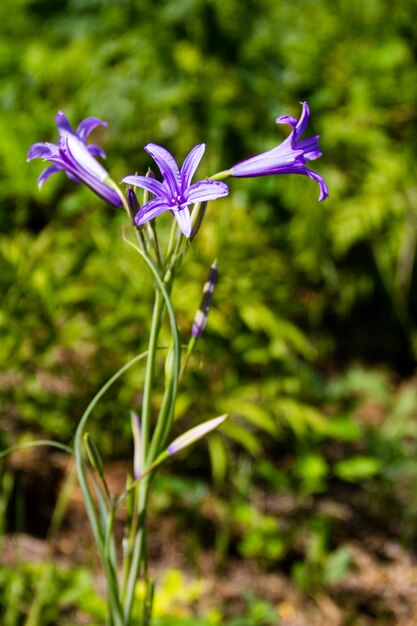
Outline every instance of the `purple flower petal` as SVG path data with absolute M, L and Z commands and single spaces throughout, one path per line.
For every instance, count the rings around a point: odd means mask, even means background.
M 236 177 L 250 177 L 268 175 L 281 173 L 284 167 L 292 164 L 303 155 L 303 151 L 294 151 L 288 142 L 286 146 L 282 145 L 277 147 L 259 155 L 253 157 L 235 165 L 231 169 L 232 175 Z
M 112 206 L 119 207 L 123 205 L 121 198 L 117 192 L 104 183 L 95 179 L 93 183 L 89 183 L 84 180 L 78 181 L 86 184 L 100 197 L 107 203 Z
M 185 194 L 184 194 L 188 203 L 193 204 L 193 203 L 213 200 L 228 195 L 229 189 L 225 183 L 218 181 L 206 180 L 208 181 L 201 181 L 192 185 Z
M 297 142 L 297 148 L 302 150 L 304 154 L 304 163 L 310 160 L 314 160 L 321 157 L 322 153 L 319 148 L 318 143 L 319 135 L 306 139 Z
M 160 170 L 162 175 L 168 184 L 172 194 L 179 193 L 181 190 L 181 175 L 175 160 L 169 151 L 156 144 L 150 143 L 145 146 L 145 150 L 151 155 L 157 164 Z
M 285 124 L 289 125 L 294 128 L 297 126 L 298 120 L 298 119 L 292 116 L 287 115 L 283 115 L 278 117 L 275 120 L 277 124 Z
M 56 122 L 58 130 L 59 133 L 61 137 L 66 136 L 68 133 L 73 134 L 73 131 L 74 132 L 68 119 L 62 111 L 59 111 L 56 116 Z
M 302 135 L 305 131 L 307 127 L 310 115 L 310 110 L 308 105 L 306 102 L 302 102 L 302 113 L 297 125 L 295 129 L 295 136 L 297 141 Z
M 305 166 L 308 161 L 319 158 L 322 154 L 318 144 L 319 135 L 300 140 L 300 138 L 306 129 L 309 121 L 310 111 L 308 104 L 303 101 L 301 116 L 299 120 L 291 116 L 285 115 L 276 118 L 276 123 L 289 125 L 292 129 L 290 135 L 280 144 L 272 149 L 234 165 L 230 171 L 234 177 L 255 177 L 276 174 L 301 174 L 306 175 L 318 182 L 320 189 L 320 201 L 326 198 L 329 194 L 327 185 L 322 177 Z
M 327 184 L 322 176 L 306 167 L 304 173 L 312 179 L 316 181 L 319 185 L 320 190 L 319 201 L 322 201 L 329 196 L 329 189 Z
M 98 126 L 102 126 L 106 127 L 108 126 L 107 122 L 95 117 L 87 117 L 78 125 L 76 133 L 81 140 L 85 142 L 86 139 L 92 130 Z
M 183 191 L 189 186 L 197 168 L 204 154 L 206 148 L 205 144 L 199 144 L 194 147 L 190 152 L 184 161 L 181 170 L 182 183 Z
M 94 177 L 98 178 L 99 180 L 103 181 L 109 176 L 107 171 L 94 158 L 88 151 L 85 144 L 75 135 L 69 133 L 66 138 L 66 145 L 68 150 L 73 158 L 77 163 Z
M 135 218 L 135 222 L 137 226 L 141 226 L 148 221 L 153 219 L 166 210 L 171 209 L 167 203 L 164 199 L 157 198 L 150 201 L 143 205 L 137 214 Z
M 44 183 L 49 177 L 58 172 L 62 171 L 62 168 L 57 165 L 52 165 L 48 166 L 40 175 L 37 182 L 38 182 L 38 187 L 41 188 Z
M 190 152 L 186 158 L 180 171 L 172 155 L 164 148 L 156 144 L 150 143 L 144 148 L 155 160 L 163 176 L 164 181 L 160 182 L 149 176 L 130 175 L 123 178 L 123 182 L 135 186 L 144 188 L 154 194 L 156 198 L 145 204 L 138 212 L 135 219 L 135 223 L 139 226 L 152 219 L 163 211 L 170 210 L 174 216 L 183 235 L 188 238 L 191 236 L 192 228 L 189 205 L 198 202 L 203 202 L 223 196 L 228 194 L 228 187 L 223 182 L 211 180 L 198 182 L 190 186 L 191 179 L 200 162 L 205 150 L 205 144 L 198 144 Z
M 86 147 L 88 151 L 91 155 L 95 157 L 106 158 L 106 154 L 102 148 L 94 144 L 87 144 Z
M 76 183 L 79 184 L 83 182 L 80 178 L 67 169 L 65 172 L 66 175 L 71 181 Z M 90 187 L 92 186 L 90 185 L 89 185 Z
M 173 211 L 174 216 L 183 235 L 188 238 L 190 237 L 192 228 L 190 212 L 187 206 L 181 209 Z
M 316 181 L 319 185 L 320 191 L 319 200 L 320 202 L 329 196 L 329 190 L 327 185 L 323 177 L 316 172 L 301 164 L 296 164 L 292 166 L 289 166 L 286 170 L 280 173 L 294 174 L 298 174 L 305 175 Z
M 104 153 L 99 146 L 93 145 L 86 146 L 85 138 L 92 128 L 98 124 L 107 125 L 97 118 L 88 118 L 81 123 L 78 128 L 79 134 L 74 132 L 65 114 L 61 111 L 56 114 L 56 121 L 60 137 L 58 145 L 46 142 L 39 142 L 32 145 L 29 150 L 27 159 L 40 158 L 53 164 L 42 172 L 38 180 L 40 186 L 52 175 L 63 170 L 70 179 L 78 183 L 83 183 L 90 187 L 98 196 L 111 205 L 118 207 L 122 205 L 122 200 L 117 191 L 104 182 L 109 176 L 105 168 L 93 157 L 98 156 L 105 157 Z
M 127 184 L 145 189 L 153 194 L 157 196 L 164 196 L 168 201 L 169 195 L 166 191 L 164 185 L 159 181 L 150 177 L 144 176 L 134 175 L 130 175 L 123 178 L 122 181 Z
M 29 148 L 27 160 L 28 161 L 35 158 L 48 158 L 52 153 L 51 146 L 56 147 L 54 144 L 50 144 L 46 142 L 39 142 L 34 144 Z

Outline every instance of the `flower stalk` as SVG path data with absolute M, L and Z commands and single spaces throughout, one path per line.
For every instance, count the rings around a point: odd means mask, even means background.
M 199 309 L 194 318 L 189 342 L 185 354 L 181 353 L 180 335 L 171 297 L 179 266 L 202 226 L 209 201 L 228 196 L 229 188 L 222 180 L 232 177 L 236 178 L 295 173 L 309 176 L 319 184 L 321 201 L 328 195 L 327 185 L 321 176 L 307 167 L 306 163 L 321 156 L 317 136 L 302 140 L 311 113 L 304 102 L 300 120 L 289 116 L 281 116 L 275 122 L 291 126 L 290 135 L 279 146 L 195 183 L 191 182 L 205 152 L 205 143 L 198 144 L 189 152 L 180 169 L 170 151 L 151 142 L 144 148 L 157 164 L 162 180 L 157 180 L 149 169 L 145 176 L 134 174 L 124 177 L 123 182 L 129 185 L 125 194 L 97 159 L 106 157 L 103 150 L 94 144 L 87 144 L 87 137 L 95 127 L 108 125 L 103 120 L 91 117 L 82 121 L 74 131 L 65 115 L 60 111 L 56 117 L 59 139 L 57 144 L 46 142 L 33 144 L 29 150 L 28 160 L 39 158 L 51 164 L 39 175 L 38 184 L 40 188 L 50 176 L 63 171 L 73 182 L 85 184 L 110 206 L 124 208 L 128 216 L 133 238 L 125 237 L 125 241 L 139 256 L 151 275 L 154 286 L 154 300 L 147 351 L 132 359 L 104 384 L 87 407 L 80 420 L 75 433 L 74 450 L 77 473 L 89 521 L 106 580 L 107 626 L 149 626 L 151 622 L 155 581 L 148 576 L 147 515 L 153 475 L 169 458 L 200 440 L 222 425 L 227 416 L 223 415 L 195 425 L 172 440 L 171 434 L 179 385 L 185 373 L 191 355 L 206 326 L 217 275 L 217 262 L 212 264 Z M 112 494 L 105 479 L 104 464 L 99 450 L 87 430 L 88 421 L 98 403 L 113 384 L 128 370 L 141 361 L 146 361 L 141 407 L 133 407 L 130 413 L 134 447 L 133 476 L 127 477 L 125 490 L 119 495 Z M 123 541 L 119 546 L 114 531 L 114 522 L 117 509 L 126 502 L 127 518 Z M 168 210 L 174 218 L 168 242 L 160 235 L 155 218 Z M 142 611 L 136 604 L 136 589 L 139 578 L 145 582 L 146 593 Z M 164 326 L 169 326 L 171 340 L 168 351 L 160 345 L 160 335 Z M 163 395 L 159 408 L 153 397 L 162 385 Z M 144 189 L 143 204 L 139 203 L 134 188 Z M 165 351 L 165 362 L 156 356 Z M 119 574 L 119 552 L 122 557 L 122 568 Z

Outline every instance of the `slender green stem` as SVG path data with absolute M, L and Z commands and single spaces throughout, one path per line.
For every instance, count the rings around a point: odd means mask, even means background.
M 159 268 L 163 269 L 163 262 L 162 253 L 159 244 L 157 233 L 154 222 L 149 222 L 146 224 L 147 228 L 148 237 L 152 243 L 155 254 L 156 260 Z
M 175 314 L 172 305 L 169 294 L 170 285 L 165 285 L 159 274 L 158 270 L 153 261 L 144 254 L 135 244 L 128 240 L 126 240 L 128 244 L 136 250 L 144 260 L 153 274 L 156 284 L 160 291 L 167 309 L 171 330 L 172 337 L 173 363 L 172 373 L 173 387 L 176 394 L 178 383 L 180 364 L 180 345 L 179 334 L 176 322 Z
M 78 425 L 75 437 L 77 441 L 77 437 L 81 440 L 84 428 L 88 419 L 98 402 L 115 382 L 127 371 L 134 365 L 141 360 L 147 357 L 147 350 L 133 358 L 120 368 L 100 389 L 91 401 L 84 412 Z M 38 445 L 51 445 L 55 442 L 44 441 L 46 442 L 38 442 Z M 66 447 L 56 444 L 60 449 L 68 449 Z M 19 448 L 24 446 L 23 443 Z
M 109 570 L 112 576 L 113 584 L 118 585 L 117 576 L 117 564 L 115 556 L 114 543 L 114 537 L 113 532 L 115 516 L 116 506 L 113 498 L 110 504 L 109 513 L 107 517 L 105 531 L 104 545 L 105 549 L 105 554 L 109 564 Z
M 144 252 L 149 252 L 149 246 L 147 241 L 141 229 L 136 227 L 135 230 L 137 239 L 140 245 Z
M 181 369 L 179 379 L 180 383 L 182 381 L 186 371 L 188 364 L 190 358 L 196 343 L 196 337 L 192 336 L 190 339 L 187 349 L 187 351 L 184 358 Z
M 148 350 L 143 397 L 141 419 L 141 456 L 144 462 L 146 458 L 149 441 L 150 431 L 151 405 L 151 400 L 154 377 L 156 351 L 160 328 L 163 305 L 163 300 L 160 291 L 156 289 L 153 315 Z
M 106 554 L 109 558 L 111 552 L 112 534 L 114 525 L 115 511 L 115 507 L 112 501 L 109 513 L 107 523 L 105 539 L 105 546 Z
M 123 626 L 123 613 L 120 600 L 117 582 L 114 579 L 114 571 L 106 555 L 105 544 L 105 539 L 96 513 L 94 501 L 92 497 L 88 483 L 85 463 L 83 457 L 83 431 L 90 415 L 100 399 L 113 384 L 131 367 L 137 362 L 145 357 L 148 354 L 145 352 L 135 357 L 116 372 L 99 391 L 90 402 L 79 422 L 75 436 L 74 447 L 75 456 L 78 478 L 83 495 L 88 516 L 105 574 L 108 588 L 108 596 L 111 607 L 112 617 L 111 621 L 117 626 Z
M 173 274 L 174 268 L 177 264 L 178 259 L 188 248 L 189 244 L 189 240 L 185 239 L 182 233 L 178 232 L 177 239 L 173 250 L 171 259 L 170 264 L 170 268 Z M 183 249 L 180 247 L 184 243 Z
M 180 364 L 180 350 L 179 335 L 174 312 L 168 290 L 160 276 L 158 266 L 138 247 L 127 239 L 127 243 L 135 249 L 143 259 L 152 273 L 161 298 L 155 301 L 153 321 L 154 337 L 150 339 L 149 350 L 149 355 L 157 349 L 156 343 L 158 336 L 160 321 L 164 304 L 166 307 L 171 327 L 172 339 L 173 363 L 172 372 L 172 397 L 176 398 Z M 138 507 L 138 528 L 135 539 L 130 569 L 124 599 L 124 626 L 129 626 L 131 618 L 135 588 L 145 550 L 145 517 L 150 477 L 145 477 L 139 486 Z M 145 393 L 150 394 L 153 377 L 154 355 L 148 359 L 147 369 L 148 373 L 145 379 L 145 386 L 149 385 Z M 148 421 L 145 425 L 148 430 L 148 435 L 145 439 L 144 449 L 146 454 L 149 437 L 150 395 L 146 397 L 147 406 L 143 414 Z
M 178 228 L 177 223 L 174 219 L 171 226 L 170 234 L 167 251 L 167 261 L 169 261 L 172 253 L 173 248 L 175 241 L 175 237 L 178 231 Z
M 150 466 L 158 456 L 161 451 L 169 431 L 172 421 L 175 405 L 175 398 L 173 395 L 173 382 L 171 379 L 166 386 L 164 396 L 157 422 L 146 461 Z
M 134 543 L 132 556 L 126 590 L 124 597 L 124 626 L 130 626 L 131 614 L 133 605 L 135 588 L 140 572 L 140 566 L 143 560 L 145 539 L 145 525 L 146 507 L 148 495 L 149 476 L 139 483 L 138 514 L 138 518 L 136 531 L 134 539 Z
M 81 487 L 88 516 L 105 574 L 107 587 L 107 595 L 109 608 L 109 612 L 114 620 L 115 626 L 123 626 L 122 615 L 122 610 L 118 588 L 117 579 L 115 580 L 113 569 L 111 563 L 107 557 L 105 547 L 105 539 L 96 513 L 93 499 L 89 487 L 85 470 L 85 465 L 82 456 L 81 439 L 77 441 L 78 429 L 77 430 L 75 449 L 78 479 Z
M 141 565 L 144 570 L 146 569 L 146 553 L 144 549 L 144 538 L 146 530 L 146 511 L 148 478 L 136 486 L 135 505 L 129 539 L 129 545 L 127 559 L 131 558 L 129 575 L 127 579 L 126 589 L 122 591 L 125 599 L 125 609 L 124 616 L 126 626 L 129 624 L 134 595 L 134 589 Z M 161 291 L 156 287 L 155 298 L 148 350 L 148 355 L 145 375 L 141 419 L 141 456 L 145 471 L 150 435 L 151 409 L 151 402 L 154 379 L 156 351 L 164 306 L 164 301 Z
M 145 598 L 144 604 L 143 619 L 143 626 L 148 626 L 151 624 L 153 605 L 155 585 L 155 578 L 147 582 Z

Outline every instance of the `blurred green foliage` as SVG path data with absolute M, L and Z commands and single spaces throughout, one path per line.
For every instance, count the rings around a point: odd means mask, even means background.
M 136 279 L 129 253 L 120 242 L 121 216 L 101 204 L 88 190 L 75 186 L 63 175 L 52 178 L 39 193 L 34 182 L 41 164 L 23 165 L 29 144 L 55 137 L 53 114 L 63 108 L 74 124 L 87 115 L 97 115 L 110 122 L 99 138 L 108 151 L 108 166 L 116 181 L 128 172 L 145 170 L 149 161 L 141 147 L 149 140 L 162 142 L 180 157 L 200 140 L 209 144 L 200 174 L 208 174 L 281 141 L 286 132 L 273 123 L 279 113 L 299 114 L 299 100 L 308 99 L 312 109 L 312 132 L 319 131 L 325 156 L 316 165 L 329 181 L 332 199 L 319 206 L 316 186 L 304 177 L 288 176 L 231 182 L 232 197 L 211 207 L 198 247 L 185 269 L 177 304 L 187 328 L 207 266 L 215 255 L 219 257 L 221 278 L 203 352 L 216 354 L 216 364 L 205 363 L 184 392 L 183 414 L 193 408 L 192 390 L 205 384 L 208 391 L 198 412 L 232 411 L 275 438 L 288 425 L 299 436 L 327 425 L 315 407 L 320 398 L 320 383 L 309 365 L 314 360 L 324 363 L 334 355 L 385 359 L 402 369 L 411 369 L 415 331 L 413 291 L 416 195 L 412 165 L 415 148 L 416 54 L 415 4 L 406 0 L 395 8 L 386 0 L 371 3 L 317 0 L 236 2 L 166 0 L 157 4 L 145 1 L 66 0 L 55 4 L 46 0 L 2 2 L 0 98 L 0 168 L 1 288 L 4 296 L 0 326 L 6 372 L 1 376 L 7 407 L 26 420 L 42 423 L 47 431 L 67 437 L 72 433 L 71 419 L 76 419 L 86 398 L 117 364 L 141 347 L 146 328 L 149 287 L 145 271 L 141 282 Z M 261 446 L 250 430 L 232 421 L 225 430 L 255 455 Z M 110 415 L 119 398 L 109 401 L 106 417 Z M 129 405 L 134 389 L 123 392 Z M 136 373 L 135 390 L 139 389 L 140 373 Z
M 73 624 L 76 617 L 84 618 L 88 615 L 89 623 L 97 625 L 103 623 L 105 615 L 105 602 L 92 592 L 93 584 L 91 574 L 81 567 L 73 567 L 69 569 L 57 567 L 52 561 L 30 563 L 25 561 L 16 564 L 13 568 L 0 566 L 0 613 L 4 626 L 17 626 L 24 623 L 28 626 L 37 626 L 41 624 L 48 626 L 57 623 L 57 618 L 62 626 Z M 42 580 L 42 587 L 38 584 Z
M 65 216 L 78 223 L 85 210 L 98 204 L 85 190 L 76 190 L 63 176 L 54 178 L 39 195 L 33 182 L 40 164 L 23 165 L 28 144 L 54 136 L 53 115 L 61 107 L 74 122 L 91 113 L 109 120 L 110 126 L 100 137 L 106 141 L 110 169 L 116 180 L 130 171 L 143 171 L 149 162 L 141 147 L 149 140 L 161 141 L 177 155 L 185 155 L 192 144 L 205 140 L 209 146 L 201 173 L 213 172 L 282 140 L 285 131 L 274 126 L 274 118 L 283 112 L 298 114 L 300 100 L 307 99 L 312 107 L 312 131 L 320 131 L 324 156 L 318 167 L 330 183 L 331 199 L 322 206 L 315 202 L 317 190 L 310 180 L 288 177 L 234 182 L 231 189 L 254 222 L 263 229 L 270 244 L 281 247 L 287 272 L 274 278 L 287 286 L 294 299 L 306 305 L 303 317 L 313 324 L 328 322 L 341 332 L 339 347 L 349 352 L 348 340 L 368 357 L 379 354 L 398 363 L 404 346 L 412 352 L 415 330 L 415 300 L 412 295 L 416 225 L 416 193 L 413 171 L 415 149 L 416 53 L 415 2 L 406 0 L 394 7 L 388 0 L 358 1 L 297 0 L 291 3 L 276 0 L 246 1 L 168 0 L 158 3 L 130 0 L 70 0 L 54 3 L 43 0 L 3 1 L 0 94 L 0 125 L 1 225 L 5 233 L 25 225 L 37 230 Z M 351 310 L 373 314 L 373 327 L 381 334 L 391 325 L 395 330 L 382 346 L 377 339 L 348 325 L 346 316 Z
M 44 432 L 68 442 L 85 405 L 99 387 L 121 365 L 143 349 L 148 329 L 151 281 L 122 240 L 123 215 L 105 206 L 87 190 L 57 174 L 39 191 L 35 186 L 41 163 L 25 164 L 28 147 L 36 141 L 56 141 L 55 112 L 62 108 L 74 125 L 91 114 L 107 120 L 110 126 L 95 133 L 108 154 L 107 165 L 115 181 L 150 164 L 143 147 L 149 140 L 162 143 L 180 159 L 199 141 L 208 143 L 199 176 L 208 175 L 280 142 L 287 132 L 273 123 L 276 115 L 300 113 L 299 101 L 308 100 L 312 110 L 310 134 L 320 133 L 324 157 L 314 164 L 330 185 L 331 197 L 320 206 L 316 184 L 304 177 L 291 176 L 231 181 L 231 197 L 210 205 L 205 224 L 182 271 L 175 299 L 182 336 L 187 339 L 209 265 L 218 257 L 219 277 L 207 328 L 179 397 L 177 416 L 190 423 L 228 411 L 233 418 L 206 442 L 219 492 L 238 449 L 255 460 L 246 483 L 238 485 L 234 511 L 218 509 L 223 526 L 217 540 L 220 556 L 235 541 L 239 553 L 272 561 L 286 557 L 297 537 L 252 505 L 252 480 L 305 502 L 323 495 L 336 484 L 364 490 L 382 517 L 396 505 L 402 537 L 411 543 L 417 534 L 416 403 L 413 384 L 397 387 L 386 370 L 350 367 L 351 358 L 386 365 L 405 375 L 415 367 L 417 304 L 416 294 L 417 188 L 414 170 L 417 150 L 417 4 L 412 0 L 393 3 L 388 0 L 161 0 L 3 0 L 0 6 L 0 340 L 1 446 L 5 446 L 23 431 Z M 349 567 L 348 554 L 331 543 L 332 519 L 313 518 L 295 523 L 307 538 L 293 575 L 302 588 L 335 580 Z M 120 457 L 131 449 L 129 410 L 141 403 L 141 367 L 132 369 L 93 415 L 104 451 Z M 186 468 L 204 475 L 207 461 L 197 450 L 188 457 Z M 176 493 L 194 494 L 180 482 Z M 378 407 L 376 423 L 371 423 L 376 401 Z M 194 505 L 204 499 L 198 489 Z
M 13 569 L 0 566 L 0 614 L 3 626 L 51 626 L 55 624 L 62 626 L 72 626 L 88 622 L 92 626 L 99 626 L 105 622 L 105 602 L 94 592 L 94 582 L 90 572 L 81 567 L 64 568 L 49 561 L 43 562 L 33 562 L 21 561 L 15 565 Z M 226 626 L 275 626 L 279 621 L 277 609 L 267 602 L 248 593 L 244 593 L 246 610 L 241 617 L 225 620 L 220 609 L 213 608 L 206 611 L 207 615 L 195 617 L 195 604 L 207 589 L 204 582 L 200 580 L 188 580 L 179 570 L 171 569 L 166 571 L 158 587 L 158 593 L 154 609 L 156 614 L 152 622 L 157 626 L 218 626 L 222 623 Z M 43 584 L 40 588 L 39 579 Z

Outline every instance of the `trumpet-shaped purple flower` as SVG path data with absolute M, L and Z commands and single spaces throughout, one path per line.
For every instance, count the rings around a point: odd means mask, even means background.
M 306 129 L 309 120 L 310 112 L 308 104 L 303 101 L 301 119 L 286 115 L 276 118 L 276 124 L 287 124 L 293 128 L 290 134 L 279 146 L 255 156 L 233 166 L 230 171 L 234 177 L 254 177 L 275 174 L 298 174 L 307 175 L 318 183 L 320 188 L 319 201 L 324 200 L 329 194 L 328 187 L 322 176 L 306 167 L 307 162 L 318 158 L 323 155 L 318 146 L 319 135 L 310 138 L 300 139 Z
M 229 189 L 225 183 L 212 180 L 206 180 L 191 184 L 191 180 L 200 162 L 205 150 L 205 144 L 196 145 L 187 156 L 180 170 L 173 156 L 164 148 L 156 144 L 150 143 L 144 148 L 153 158 L 157 164 L 163 177 L 162 182 L 150 177 L 135 175 L 130 175 L 122 179 L 125 183 L 143 188 L 153 194 L 155 198 L 144 204 L 137 213 L 135 220 L 137 226 L 141 226 L 163 212 L 168 210 L 172 212 L 181 231 L 186 237 L 190 237 L 192 228 L 189 206 L 196 203 L 210 201 L 228 195 Z
M 88 117 L 79 124 L 75 133 L 63 112 L 58 112 L 56 116 L 56 122 L 60 138 L 58 144 L 54 144 L 47 142 L 34 143 L 29 149 L 27 161 L 36 158 L 40 158 L 51 163 L 41 174 L 38 179 L 38 184 L 40 188 L 48 178 L 57 172 L 64 171 L 70 179 L 78 183 L 84 183 L 106 202 L 114 206 L 122 206 L 122 201 L 116 191 L 105 183 L 110 180 L 108 173 L 94 157 L 105 157 L 105 153 L 99 146 L 92 144 L 87 145 L 86 140 L 90 132 L 98 125 L 107 126 L 107 123 L 95 117 Z

